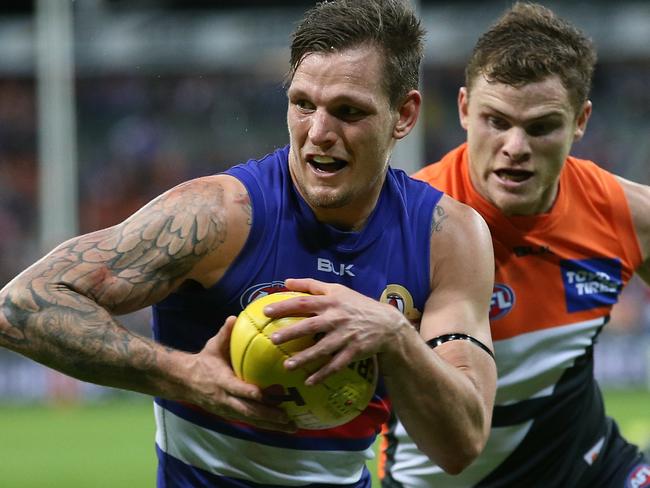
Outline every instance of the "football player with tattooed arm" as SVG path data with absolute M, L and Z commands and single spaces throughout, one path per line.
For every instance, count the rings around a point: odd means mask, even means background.
M 0 292 L 0 344 L 48 366 L 85 381 L 154 395 L 159 486 L 253 486 L 370 487 L 370 475 L 364 463 L 373 455 L 373 442 L 392 406 L 424 453 L 453 474 L 465 468 L 483 448 L 489 428 L 496 378 L 487 316 L 493 281 L 493 256 L 489 231 L 479 213 L 387 164 L 395 142 L 409 134 L 418 117 L 422 98 L 417 90 L 423 31 L 407 0 L 334 0 L 309 9 L 293 34 L 287 92 L 289 144 L 259 159 L 237 165 L 222 174 L 191 180 L 167 191 L 118 225 L 68 240 L 20 274 Z M 322 339 L 284 364 L 288 369 L 326 358 L 326 364 L 306 380 L 314 383 L 360 359 L 377 354 L 381 377 L 371 403 L 357 418 L 340 427 L 313 432 L 295 428 L 281 409 L 265 402 L 259 387 L 238 380 L 229 363 L 229 339 L 235 316 L 258 294 L 279 288 L 310 293 L 266 307 L 270 317 L 301 315 L 307 318 L 271 337 L 277 345 L 303 335 L 324 335 Z M 134 334 L 122 326 L 117 316 L 153 305 L 154 340 Z M 405 304 L 404 311 L 386 303 L 388 299 Z
M 390 424 L 382 484 L 386 488 L 472 487 L 495 488 L 533 487 L 556 488 L 637 488 L 650 486 L 650 466 L 646 457 L 620 434 L 615 422 L 606 415 L 601 393 L 594 376 L 594 346 L 621 291 L 635 272 L 648 282 L 650 250 L 650 188 L 615 176 L 591 162 L 568 155 L 574 142 L 584 135 L 593 105 L 588 99 L 596 55 L 591 41 L 574 26 L 541 5 L 518 2 L 479 38 L 465 70 L 465 86 L 460 88 L 457 101 L 461 125 L 466 131 L 468 141 L 414 175 L 478 210 L 490 226 L 497 268 L 490 318 L 499 376 L 490 437 L 482 454 L 460 476 L 450 476 L 418 450 L 395 418 Z

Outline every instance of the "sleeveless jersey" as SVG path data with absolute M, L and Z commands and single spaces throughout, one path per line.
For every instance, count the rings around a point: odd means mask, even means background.
M 477 210 L 486 219 L 492 234 L 496 265 L 490 318 L 499 378 L 491 434 L 485 450 L 476 461 L 458 476 L 448 476 L 420 454 L 399 423 L 392 419 L 385 439 L 382 460 L 387 486 L 422 487 L 521 487 L 528 486 L 561 487 L 578 486 L 576 481 L 597 458 L 611 431 L 610 423 L 606 420 L 600 391 L 593 374 L 593 345 L 621 291 L 641 262 L 641 255 L 626 198 L 614 176 L 589 161 L 568 157 L 561 174 L 558 196 L 551 210 L 542 215 L 506 217 L 475 190 L 469 176 L 466 144 L 447 154 L 439 163 L 424 168 L 415 175 Z
M 377 205 L 364 228 L 358 232 L 346 232 L 317 221 L 311 209 L 295 189 L 288 168 L 288 146 L 262 158 L 233 167 L 226 172 L 240 180 L 247 190 L 252 205 L 252 223 L 249 236 L 242 250 L 219 282 L 209 289 L 196 286 L 180 290 L 153 307 L 154 335 L 161 344 L 196 353 L 215 334 L 228 315 L 236 315 L 251 301 L 266 294 L 284 290 L 284 279 L 311 277 L 322 281 L 340 283 L 370 297 L 395 304 L 410 318 L 421 311 L 430 292 L 429 266 L 431 213 L 442 194 L 427 184 L 410 178 L 402 171 L 389 169 Z M 159 398 L 154 403 L 157 427 L 156 442 L 159 459 L 158 486 L 188 487 L 203 486 L 315 486 L 370 487 L 370 477 L 364 463 L 373 456 L 373 443 L 391 409 L 381 380 L 372 401 L 360 416 L 340 427 L 322 430 L 299 430 L 295 435 L 256 429 L 244 423 L 233 423 L 190 405 Z

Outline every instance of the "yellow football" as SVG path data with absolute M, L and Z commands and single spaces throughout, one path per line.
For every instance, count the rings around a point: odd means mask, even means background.
M 317 342 L 317 337 L 306 336 L 277 345 L 271 342 L 270 337 L 273 332 L 296 323 L 305 317 L 287 317 L 274 320 L 264 315 L 263 309 L 267 304 L 306 294 L 295 292 L 279 292 L 264 296 L 250 303 L 239 315 L 233 329 L 230 346 L 231 361 L 235 374 L 245 381 L 262 387 L 266 400 L 283 408 L 300 429 L 324 429 L 339 426 L 353 419 L 365 409 L 372 397 L 376 387 L 378 370 L 376 357 L 353 362 L 346 368 L 328 377 L 322 382 L 313 386 L 304 385 L 306 378 L 321 367 L 326 361 L 312 363 L 303 368 L 290 371 L 285 369 L 283 364 L 286 359 Z

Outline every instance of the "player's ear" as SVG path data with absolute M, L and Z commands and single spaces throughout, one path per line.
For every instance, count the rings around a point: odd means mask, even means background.
M 580 113 L 577 114 L 576 121 L 576 125 L 574 133 L 574 141 L 580 140 L 585 133 L 588 121 L 592 112 L 592 103 L 589 99 L 583 105 L 581 109 Z
M 469 99 L 469 95 L 467 87 L 461 87 L 459 90 L 457 101 L 459 117 L 460 124 L 463 129 L 467 130 L 468 109 Z
M 412 130 L 416 123 L 418 118 L 422 101 L 421 94 L 416 90 L 411 90 L 403 100 L 398 109 L 398 117 L 393 132 L 394 139 L 401 139 L 407 135 Z

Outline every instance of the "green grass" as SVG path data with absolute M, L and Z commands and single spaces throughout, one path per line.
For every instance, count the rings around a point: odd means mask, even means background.
M 148 401 L 130 401 L 95 405 L 72 405 L 52 407 L 42 406 L 0 406 L 0 485 L 10 488 L 80 488 L 155 487 L 155 475 L 154 424 L 152 403 Z
M 0 485 L 9 488 L 77 488 L 154 487 L 155 483 L 154 425 L 151 401 L 139 397 L 134 400 L 98 404 L 50 407 L 42 406 L 0 406 Z M 633 442 L 646 446 L 650 438 L 650 391 L 606 391 L 607 411 L 618 420 L 624 434 Z M 370 468 L 374 475 L 374 462 Z
M 616 420 L 624 436 L 630 441 L 638 445 L 642 448 L 650 447 L 650 391 L 646 390 L 607 390 L 605 394 L 606 409 L 608 414 Z

